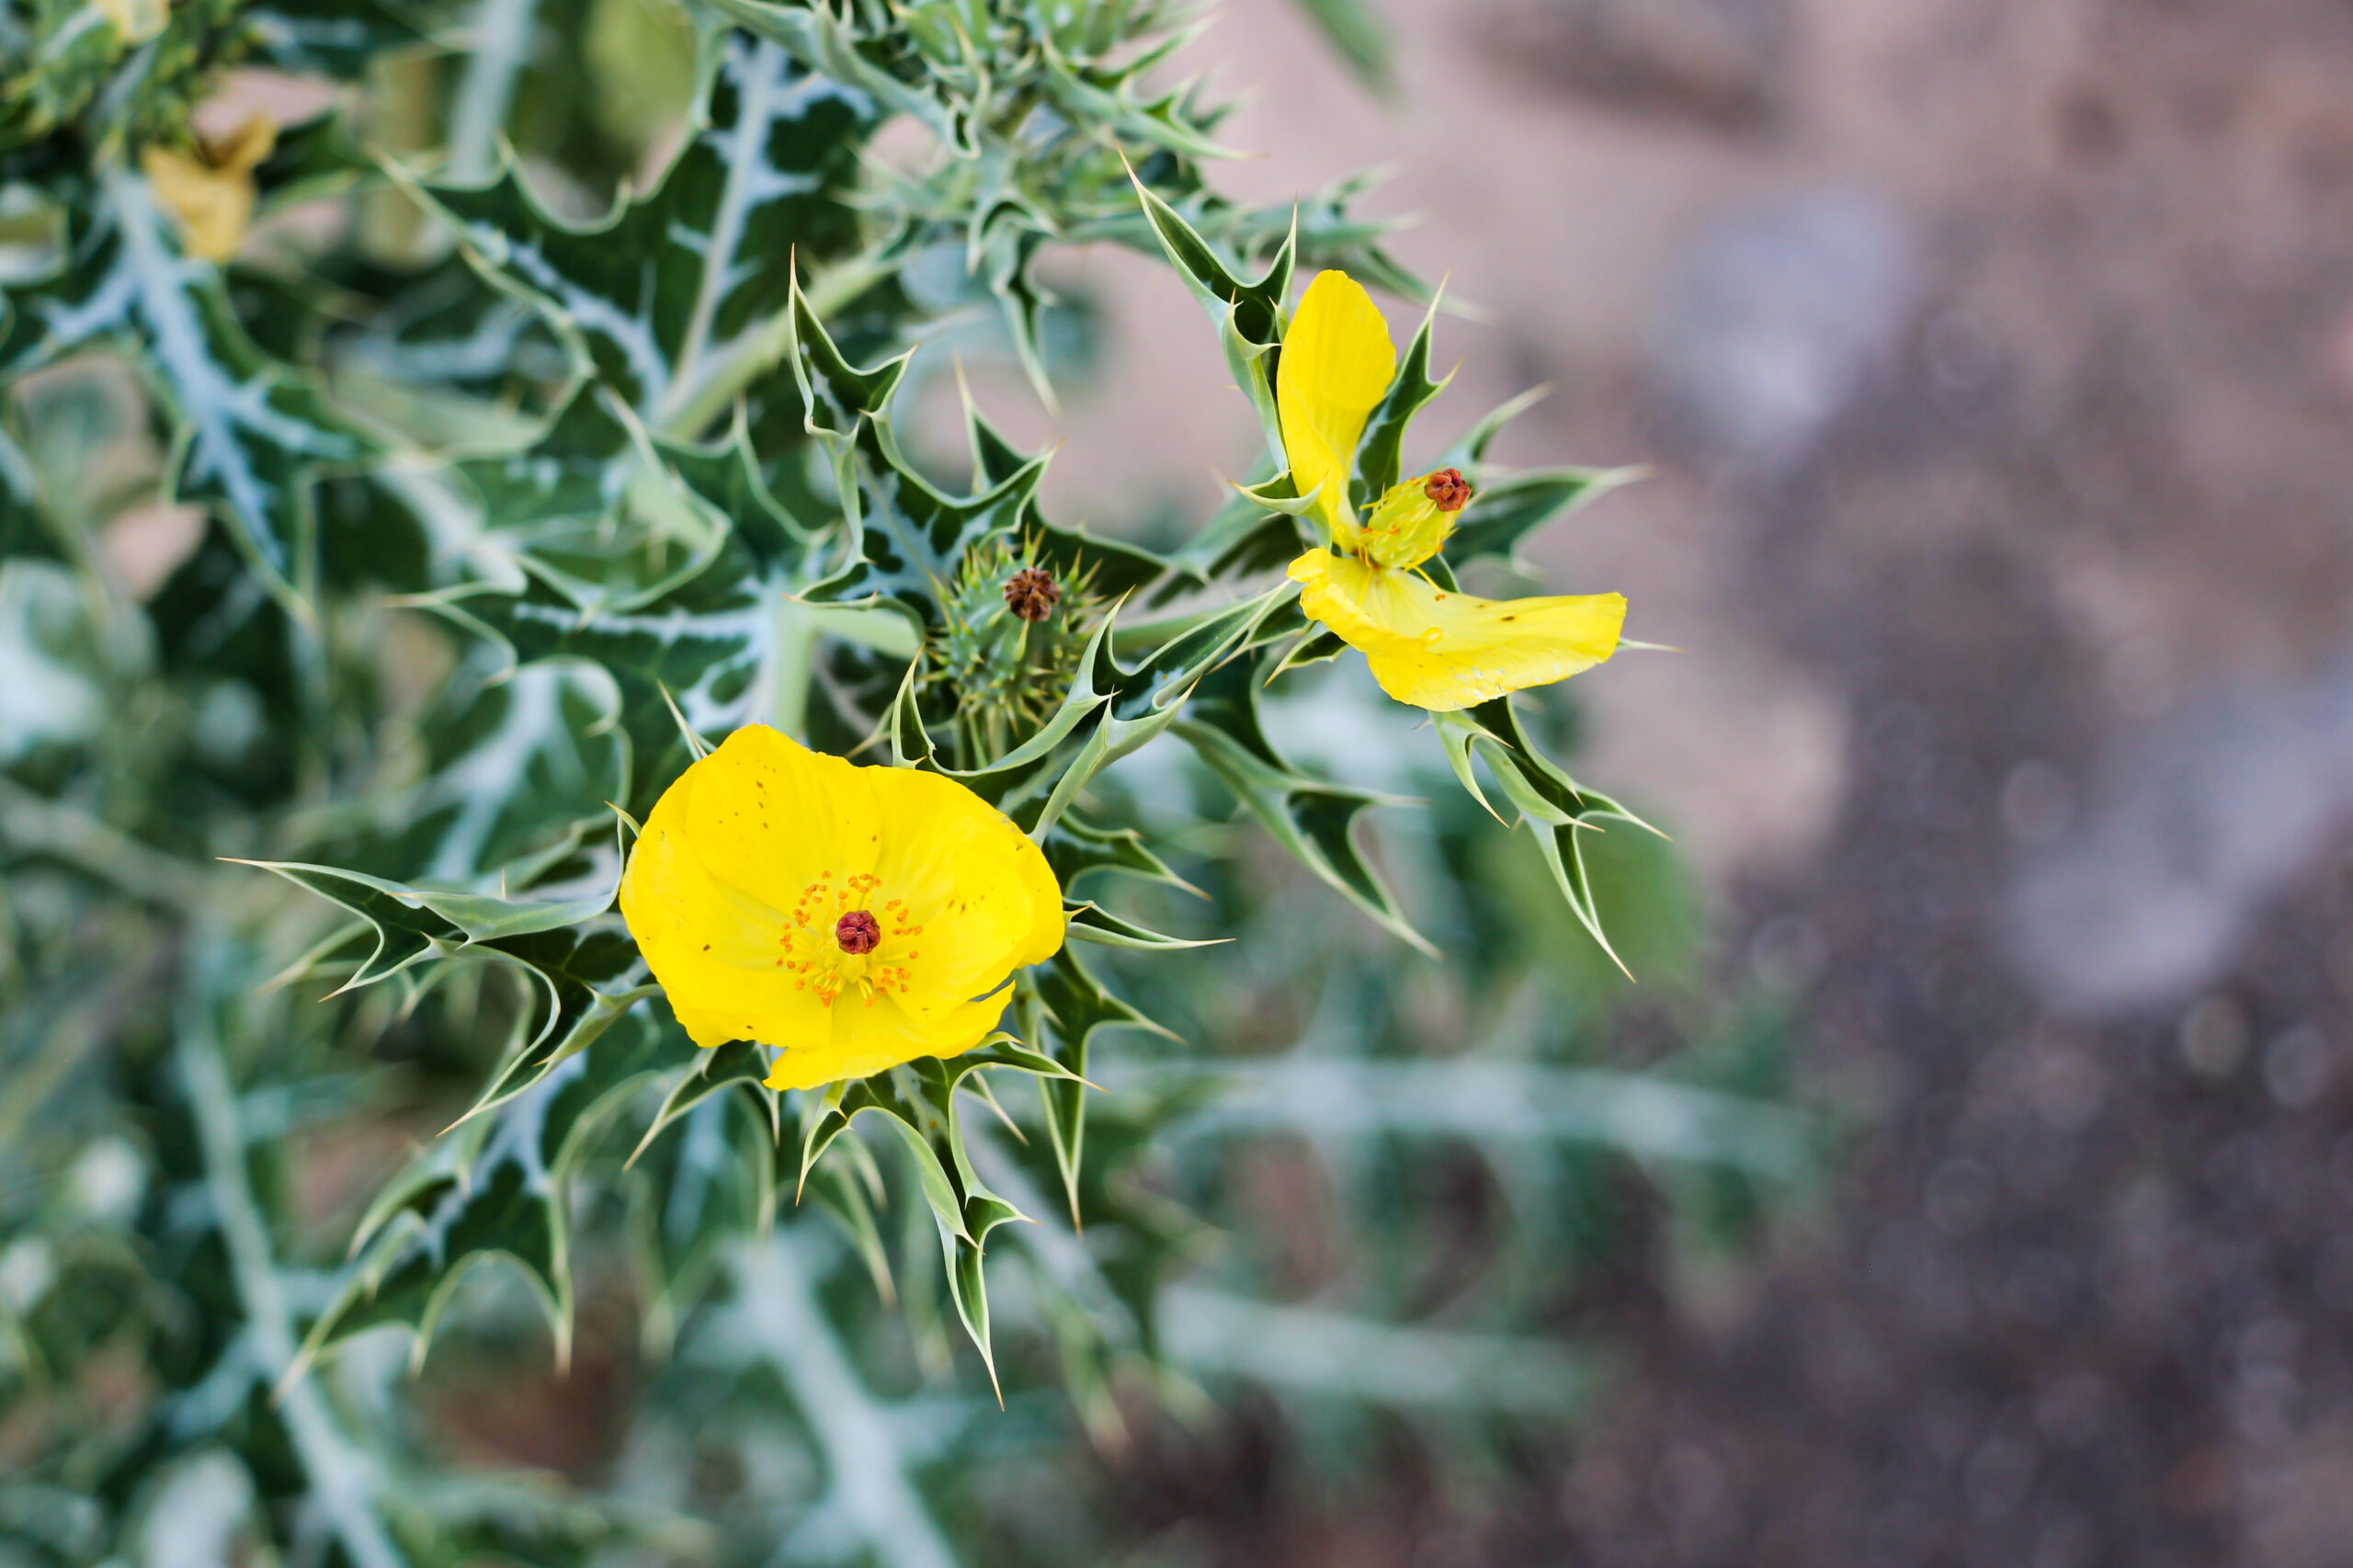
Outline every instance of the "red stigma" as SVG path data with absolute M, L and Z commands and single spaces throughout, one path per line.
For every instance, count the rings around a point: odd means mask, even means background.
M 866 910 L 855 910 L 843 915 L 836 923 L 834 932 L 837 944 L 843 952 L 855 956 L 867 954 L 878 947 L 881 939 L 881 928 L 875 916 Z
M 1472 486 L 1458 469 L 1449 467 L 1431 473 L 1424 483 L 1425 494 L 1443 512 L 1452 513 L 1462 509 L 1472 498 Z

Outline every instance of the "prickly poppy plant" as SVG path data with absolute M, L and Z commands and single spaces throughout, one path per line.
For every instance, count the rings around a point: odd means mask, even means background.
M 1561 1218 L 1633 1171 L 1733 1230 L 1806 1165 L 1805 1126 L 1773 1100 L 1770 1040 L 1699 1052 L 1725 1028 L 1696 1002 L 1677 1015 L 1699 1065 L 1621 1073 L 1599 1063 L 1614 936 L 1669 995 L 1691 949 L 1672 854 L 1538 745 L 1568 731 L 1554 685 L 1620 647 L 1615 596 L 1483 601 L 1454 580 L 1608 487 L 1612 474 L 1492 462 L 1506 408 L 1407 469 L 1413 416 L 1434 398 L 1427 318 L 1399 356 L 1364 285 L 1421 300 L 1347 187 L 1265 210 L 1215 194 L 1219 104 L 1164 78 L 1187 17 L 1152 0 L 48 0 L 0 12 L 0 1496 L 8 1562 L 479 1562 L 1101 1561 L 1117 1525 L 1037 1530 L 1015 1505 L 1046 1465 L 1084 1516 L 1088 1459 L 1236 1378 L 1358 1405 L 1540 1419 L 1583 1397 L 1588 1364 L 1529 1329 L 1605 1229 Z M 1040 281 L 1058 249 L 1109 242 L 1165 261 L 1193 293 L 1264 430 L 1265 460 L 1223 509 L 1151 550 L 1047 515 L 1044 468 L 964 398 L 968 479 L 918 460 L 919 338 L 960 322 L 1046 402 L 1086 370 L 1086 317 Z M 1257 1135 L 1471 1159 L 1527 1218 L 1434 1277 L 1416 1185 L 1336 1161 L 1368 1221 L 1360 1273 L 1302 1302 L 1212 1235 L 1231 1151 Z M 1375 38 L 1347 6 L 1318 4 L 1361 62 Z M 1342 732 L 1345 756 L 1293 756 L 1278 739 Z M 559 1390 L 608 1392 L 585 1418 Z

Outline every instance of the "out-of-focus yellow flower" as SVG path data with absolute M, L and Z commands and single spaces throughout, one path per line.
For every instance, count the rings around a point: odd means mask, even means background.
M 808 749 L 765 725 L 742 728 L 684 773 L 657 801 L 630 858 L 619 897 L 623 916 L 683 1026 L 699 1047 L 742 1039 L 783 1049 L 767 1081 L 771 1088 L 801 1088 L 873 1074 L 921 1056 L 953 1056 L 982 1042 L 1005 1011 L 1012 971 L 1054 955 L 1065 937 L 1061 887 L 1036 844 L 968 788 L 939 775 L 888 767 L 861 767 Z
M 169 0 L 92 0 L 95 6 L 111 24 L 126 44 L 141 43 L 160 34 L 169 23 Z
M 142 166 L 159 201 L 174 215 L 182 231 L 184 252 L 217 263 L 234 254 L 248 227 L 256 195 L 253 172 L 273 151 L 278 127 L 269 117 L 256 113 L 227 137 L 200 142 L 197 154 L 151 143 L 142 153 Z
M 1404 480 L 1381 497 L 1369 519 L 1360 518 L 1348 500 L 1348 480 L 1364 426 L 1395 375 L 1395 355 L 1385 324 L 1364 289 L 1342 272 L 1325 270 L 1311 282 L 1283 338 L 1276 391 L 1284 444 L 1297 494 L 1313 494 L 1335 551 L 1317 548 L 1293 561 L 1289 575 L 1302 584 L 1302 610 L 1364 653 L 1380 686 L 1396 700 L 1432 710 L 1453 710 L 1576 674 L 1609 658 L 1618 645 L 1626 606 L 1619 594 L 1493 601 L 1442 589 L 1415 569 L 1438 552 L 1473 494 L 1459 470 L 1446 469 Z

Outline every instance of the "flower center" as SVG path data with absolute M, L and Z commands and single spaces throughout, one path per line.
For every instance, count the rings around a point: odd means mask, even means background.
M 841 951 L 855 956 L 861 956 L 872 951 L 881 941 L 881 926 L 870 912 L 859 908 L 842 915 L 835 924 L 835 937 Z
M 1462 509 L 1472 498 L 1472 486 L 1458 469 L 1449 467 L 1431 473 L 1424 483 L 1424 494 L 1443 512 L 1452 513 Z
M 786 919 L 779 942 L 783 952 L 775 964 L 796 974 L 795 989 L 813 990 L 821 1005 L 829 1008 L 846 992 L 858 994 L 870 1007 L 880 994 L 909 992 L 912 962 L 920 956 L 913 942 L 924 930 L 902 899 L 875 902 L 881 881 L 867 872 L 839 879 L 828 871 L 806 887 Z

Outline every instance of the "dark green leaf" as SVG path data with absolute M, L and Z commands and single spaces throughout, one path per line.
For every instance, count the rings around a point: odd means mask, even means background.
M 1356 844 L 1352 831 L 1358 817 L 1371 805 L 1413 803 L 1314 778 L 1283 759 L 1266 736 L 1257 709 L 1267 665 L 1279 662 L 1281 651 L 1269 649 L 1212 673 L 1202 683 L 1176 729 L 1259 824 L 1316 876 L 1340 892 L 1379 925 L 1426 952 L 1434 951 L 1408 922 L 1395 898 Z
M 1373 506 L 1402 477 L 1403 444 L 1411 420 L 1440 393 L 1452 378 L 1433 381 L 1429 375 L 1432 328 L 1438 310 L 1435 299 L 1400 360 L 1389 387 L 1370 416 L 1356 455 L 1350 501 L 1360 511 Z
M 700 127 L 655 187 L 598 224 L 576 228 L 550 214 L 511 166 L 482 187 L 432 187 L 419 194 L 449 220 L 484 267 L 554 311 L 578 334 L 601 381 L 647 420 L 660 421 L 698 403 L 704 385 L 789 305 L 791 256 L 806 268 L 853 250 L 860 238 L 858 216 L 847 199 L 855 185 L 861 147 L 881 116 L 868 92 L 804 70 L 779 44 L 723 35 Z
M 1063 812 L 1040 845 L 1063 891 L 1072 892 L 1080 880 L 1097 872 L 1120 872 L 1198 892 L 1173 872 L 1134 828 L 1108 828 L 1095 824 L 1080 811 Z
M 1549 469 L 1496 474 L 1474 465 L 1465 471 L 1474 484 L 1474 497 L 1445 547 L 1449 557 L 1458 562 L 1483 557 L 1514 558 L 1523 540 L 1539 528 L 1641 474 L 1641 470 Z
M 1026 1036 L 1064 1070 L 1065 1077 L 1039 1076 L 1054 1161 L 1070 1206 L 1074 1225 L 1080 1224 L 1079 1203 L 1087 1103 L 1085 1078 L 1091 1044 L 1098 1031 L 1131 1028 L 1166 1036 L 1166 1031 L 1108 990 L 1067 946 L 1050 961 L 1024 972 L 1018 983 L 1016 1013 Z
M 1387 87 L 1391 79 L 1392 46 L 1390 32 L 1372 0 L 1295 0 L 1297 4 L 1322 32 L 1334 50 L 1365 85 L 1376 88 Z
M 1067 918 L 1066 936 L 1071 940 L 1089 942 L 1097 945 L 1147 951 L 1169 951 L 1219 945 L 1232 938 L 1187 939 L 1165 935 L 1112 914 L 1093 903 L 1069 903 L 1065 905 Z
M 1576 919 L 1614 960 L 1618 959 L 1606 936 L 1585 863 L 1582 836 L 1614 822 L 1650 831 L 1649 825 L 1611 798 L 1583 789 L 1529 743 L 1507 696 L 1466 710 L 1431 715 L 1459 780 L 1483 804 L 1487 804 L 1472 771 L 1473 757 L 1482 758 L 1535 835 L 1539 849 Z
M 331 407 L 308 379 L 262 354 L 238 324 L 213 265 L 181 256 L 145 178 L 120 167 L 108 171 L 91 217 L 76 222 L 70 265 L 49 282 L 11 295 L 11 311 L 0 328 L 0 379 L 21 374 L 97 343 L 119 340 L 144 346 L 143 362 L 176 430 L 173 468 L 176 495 L 217 510 L 262 580 L 290 606 L 305 602 L 316 570 L 313 478 L 324 466 L 355 467 L 377 454 L 376 441 Z
M 641 1080 L 689 1049 L 682 1034 L 642 1006 L 590 1052 L 574 1055 L 539 1078 L 532 1087 L 437 1142 L 381 1195 L 354 1242 L 360 1260 L 313 1325 L 303 1347 L 302 1362 L 369 1328 L 397 1323 L 413 1330 L 421 1360 L 441 1312 L 464 1275 L 475 1263 L 498 1256 L 517 1264 L 548 1312 L 563 1359 L 569 1352 L 574 1290 L 569 1256 L 568 1181 L 599 1124 L 631 1098 Z

